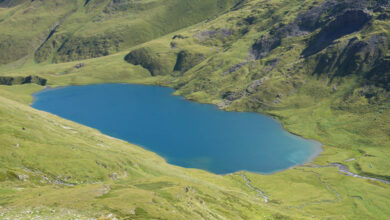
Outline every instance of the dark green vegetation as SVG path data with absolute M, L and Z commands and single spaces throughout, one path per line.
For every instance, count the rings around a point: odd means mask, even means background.
M 0 59 L 2 76 L 24 76 L 32 74 L 46 78 L 50 86 L 111 82 L 128 82 L 164 85 L 176 88 L 179 94 L 196 101 L 216 104 L 223 109 L 266 113 L 278 118 L 289 131 L 325 143 L 324 152 L 312 162 L 324 166 L 334 163 L 346 164 L 351 172 L 381 179 L 390 179 L 390 92 L 390 2 L 386 0 L 291 0 L 252 0 L 231 2 L 211 0 L 205 1 L 36 1 L 2 1 L 0 11 Z M 339 174 L 337 167 L 298 167 L 268 176 L 246 173 L 250 185 L 264 192 L 270 199 L 266 204 L 240 175 L 216 176 L 208 173 L 168 166 L 158 157 L 147 152 L 135 154 L 140 149 L 123 143 L 123 148 L 111 151 L 92 148 L 98 144 L 109 145 L 112 140 L 107 137 L 96 140 L 89 129 L 31 109 L 23 103 L 31 102 L 30 94 L 43 88 L 33 84 L 0 87 L 1 103 L 0 112 L 2 149 L 0 162 L 3 171 L 0 192 L 0 205 L 6 209 L 8 217 L 24 213 L 27 208 L 39 207 L 44 216 L 53 216 L 49 209 L 56 207 L 57 213 L 72 210 L 69 215 L 98 216 L 114 213 L 117 217 L 148 218 L 160 216 L 164 218 L 251 219 L 313 219 L 386 219 L 390 214 L 389 186 L 381 182 Z M 93 193 L 104 191 L 104 185 L 108 185 L 112 191 L 101 198 Z M 107 159 L 104 165 L 92 165 L 101 154 Z M 61 62 L 98 56 L 105 57 L 66 63 Z M 53 184 L 55 180 L 78 185 L 72 186 Z M 142 169 L 142 175 L 134 174 L 127 170 Z M 55 123 L 71 127 L 76 129 L 63 129 Z M 47 176 L 52 182 L 38 183 Z M 54 153 L 59 153 L 60 160 L 53 160 Z M 88 170 L 81 169 L 89 166 L 100 168 Z M 120 176 L 124 169 L 130 175 Z M 83 146 L 84 151 L 77 151 L 77 146 Z M 83 209 L 93 204 L 94 210 Z M 128 208 L 135 197 L 139 199 Z M 30 179 L 17 177 L 26 174 Z M 70 199 L 82 195 L 78 201 Z M 150 161 L 161 161 L 158 165 Z M 38 158 L 31 155 L 42 155 Z
M 134 65 L 140 65 L 144 68 L 148 70 L 152 76 L 163 75 L 167 75 L 170 71 L 168 66 L 164 64 L 163 60 L 164 58 L 157 54 L 152 51 L 151 49 L 147 48 L 140 48 L 138 49 L 132 51 L 132 52 L 125 56 L 125 60 L 130 63 Z
M 46 85 L 47 80 L 38 76 L 30 76 L 24 77 L 20 76 L 14 77 L 0 76 L 0 85 L 14 85 L 30 83 L 34 83 L 42 86 Z
M 203 61 L 205 59 L 202 54 L 194 54 L 185 50 L 183 50 L 179 52 L 177 56 L 177 60 L 173 70 L 175 71 L 179 71 L 183 73 L 187 71 Z

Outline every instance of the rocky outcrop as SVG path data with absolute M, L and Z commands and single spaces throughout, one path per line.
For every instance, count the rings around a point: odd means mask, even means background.
M 317 65 L 314 72 L 318 74 L 326 73 L 335 74 L 341 76 L 352 74 L 356 74 L 365 72 L 370 70 L 377 61 L 385 54 L 386 54 L 388 41 L 385 35 L 375 35 L 365 40 L 359 40 L 355 38 L 350 39 L 348 43 L 344 46 L 344 50 L 339 47 L 343 47 L 340 42 L 335 48 L 332 47 L 328 48 L 322 53 L 316 56 Z
M 124 0 L 111 0 L 109 4 L 104 8 L 103 12 L 109 14 L 114 14 L 118 12 L 132 10 L 142 10 L 149 9 L 155 7 L 159 5 L 158 2 L 152 1 L 144 1 Z M 91 1 L 86 1 L 89 2 Z
M 350 39 L 344 47 L 344 49 L 340 49 L 342 43 L 339 43 L 336 48 L 331 47 L 326 49 L 323 53 L 316 55 L 316 59 L 317 65 L 314 72 L 318 74 L 324 74 L 322 73 L 333 74 L 339 76 L 344 76 L 350 74 L 363 74 L 371 71 L 374 66 L 377 65 L 379 60 L 383 59 L 383 57 L 387 52 L 387 48 L 389 43 L 387 37 L 383 34 L 378 35 L 374 35 L 369 38 L 365 40 L 359 40 L 355 38 Z
M 277 47 L 281 45 L 282 41 L 284 38 L 300 36 L 308 34 L 307 33 L 307 32 L 300 29 L 296 22 L 294 22 L 287 25 L 281 24 L 274 28 L 273 28 L 269 31 L 269 35 L 264 35 L 259 38 L 255 42 L 252 46 L 252 52 L 255 56 L 256 59 L 260 59 L 264 57 L 270 52 Z
M 75 68 L 78 69 L 82 68 L 86 65 L 83 63 L 79 63 L 75 65 Z
M 389 90 L 390 88 L 389 59 L 385 57 L 388 52 L 390 43 L 386 33 L 377 34 L 364 37 L 360 39 L 353 37 L 348 40 L 341 39 L 345 36 L 360 31 L 369 26 L 373 17 L 371 13 L 374 11 L 381 12 L 377 18 L 386 19 L 390 3 L 388 0 L 373 1 L 373 2 L 362 0 L 327 0 L 320 4 L 298 15 L 292 23 L 285 25 L 279 25 L 271 29 L 268 34 L 261 36 L 252 46 L 252 52 L 257 59 L 261 59 L 269 54 L 271 51 L 280 46 L 285 38 L 313 34 L 307 41 L 307 47 L 303 50 L 301 54 L 309 66 L 314 65 L 312 70 L 314 74 L 327 74 L 331 78 L 345 76 L 351 74 L 357 74 L 362 76 L 362 84 L 374 85 Z M 256 92 L 256 88 L 262 84 L 261 80 L 253 82 L 247 89 L 248 94 Z
M 30 76 L 24 77 L 20 76 L 12 77 L 4 76 L 0 76 L 0 85 L 16 85 L 34 83 L 42 86 L 46 85 L 47 81 L 47 80 L 38 76 Z
M 376 11 L 381 10 L 389 7 L 389 1 L 387 0 L 370 1 L 364 0 L 326 0 L 321 4 L 306 11 L 300 14 L 295 21 L 298 25 L 301 30 L 307 31 L 311 32 L 317 29 L 322 27 L 333 20 L 336 17 L 343 14 L 349 10 L 356 11 Z
M 294 21 L 288 24 L 281 24 L 271 29 L 267 35 L 262 35 L 252 46 L 252 51 L 255 55 L 257 59 L 261 59 L 274 49 L 281 45 L 283 38 L 300 36 L 309 34 L 319 29 L 318 33 L 311 37 L 307 47 L 302 53 L 303 56 L 307 57 L 317 53 L 332 44 L 335 40 L 352 33 L 361 30 L 372 18 L 368 11 L 377 9 L 387 7 L 387 1 L 373 3 L 363 0 L 326 0 L 325 2 L 298 15 Z
M 228 91 L 226 92 L 222 95 L 223 100 L 224 99 L 225 99 L 229 101 L 233 101 L 239 99 L 244 96 L 244 93 L 240 91 L 236 92 L 230 91 Z
M 335 13 L 335 12 L 331 10 L 337 7 L 339 1 L 335 0 L 328 0 L 316 7 L 314 7 L 298 15 L 295 22 L 296 22 L 300 29 L 310 32 L 311 32 L 315 30 L 328 22 L 330 18 L 326 15 L 330 14 Z
M 256 59 L 260 59 L 267 55 L 269 52 L 279 46 L 280 46 L 282 38 L 277 36 L 274 37 L 270 36 L 261 36 L 261 38 L 257 40 L 256 41 L 252 46 L 252 53 L 255 55 Z
M 246 91 L 247 93 L 252 94 L 257 92 L 259 87 L 267 80 L 268 80 L 269 77 L 265 77 L 263 78 L 262 78 L 258 80 L 253 81 L 247 88 Z
M 216 38 L 223 39 L 232 35 L 233 34 L 232 30 L 223 28 L 221 29 L 209 30 L 203 31 L 199 33 L 195 34 L 195 38 L 196 38 L 201 41 L 205 41 Z
M 222 76 L 225 76 L 230 74 L 238 70 L 250 62 L 251 61 L 247 61 L 243 62 L 236 64 L 232 66 L 226 71 L 222 73 Z
M 301 54 L 306 57 L 314 54 L 324 49 L 330 45 L 335 40 L 352 33 L 361 30 L 367 22 L 371 19 L 371 15 L 362 10 L 350 10 L 338 16 L 332 21 L 323 27 L 319 33 L 312 37 L 308 46 Z
M 338 77 L 342 77 L 347 75 L 354 74 L 362 76 L 362 84 L 367 85 L 373 85 L 390 91 L 390 58 L 385 56 L 387 55 L 389 50 L 390 41 L 385 34 L 377 34 L 365 39 L 359 40 L 356 38 L 352 38 L 346 42 L 340 42 L 333 46 L 328 47 L 322 52 L 317 54 L 307 61 L 316 63 L 313 73 L 316 74 L 328 74 L 331 78 Z
M 189 37 L 185 36 L 184 36 L 180 34 L 176 34 L 178 35 L 174 35 L 172 38 L 172 40 L 179 39 L 185 39 Z
M 301 54 L 305 56 L 309 56 L 314 54 L 331 45 L 333 41 L 344 36 L 360 30 L 373 18 L 369 13 L 369 11 L 382 11 L 385 13 L 380 15 L 382 19 L 386 19 L 386 10 L 389 9 L 390 3 L 388 0 L 371 1 L 363 0 L 326 0 L 325 2 L 316 7 L 314 7 L 298 16 L 295 22 L 301 30 L 311 32 L 312 32 L 320 28 L 322 29 L 316 35 L 312 37 L 307 48 Z
M 390 58 L 384 58 L 386 59 L 382 59 L 379 61 L 377 63 L 371 71 L 365 76 L 368 81 L 376 86 L 386 89 L 388 91 L 390 91 Z

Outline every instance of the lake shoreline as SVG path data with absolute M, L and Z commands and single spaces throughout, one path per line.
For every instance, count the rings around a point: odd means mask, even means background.
M 184 100 L 198 104 L 203 105 L 211 106 L 218 111 L 229 112 L 243 113 L 248 114 L 261 115 L 270 119 L 277 123 L 283 131 L 288 135 L 295 138 L 302 139 L 306 141 L 314 142 L 317 150 L 308 158 L 303 162 L 295 164 L 295 165 L 280 169 L 269 172 L 259 172 L 248 170 L 239 170 L 232 172 L 221 174 L 216 173 L 211 171 L 200 168 L 194 168 L 196 169 L 200 169 L 219 175 L 226 175 L 243 171 L 262 174 L 263 175 L 269 175 L 299 166 L 308 163 L 312 161 L 322 153 L 324 149 L 322 143 L 312 139 L 307 139 L 299 135 L 289 131 L 283 126 L 282 122 L 278 120 L 270 114 L 255 112 L 233 111 L 219 108 L 217 105 L 210 103 L 199 102 L 195 100 L 186 98 L 185 96 L 174 94 L 176 90 L 168 86 L 159 85 L 155 85 L 136 83 L 99 83 L 97 84 L 76 85 L 62 86 L 53 86 L 55 87 L 48 86 L 41 90 L 35 93 L 31 94 L 33 96 L 33 100 L 30 106 L 32 107 L 37 100 L 37 96 L 43 92 L 53 90 L 69 87 L 89 86 L 94 85 L 114 85 L 118 84 L 125 85 L 137 85 L 159 87 L 168 88 L 173 91 L 169 94 L 172 96 L 176 96 Z M 173 165 L 180 166 L 180 165 L 172 163 L 166 158 L 165 158 L 159 153 L 147 147 L 141 145 L 141 144 L 132 142 L 122 138 L 114 137 L 112 138 L 120 139 L 124 141 L 138 145 L 147 150 L 159 154 L 163 158 L 169 163 Z M 83 124 L 84 125 L 98 130 L 105 135 L 111 136 L 113 135 L 108 134 L 95 127 Z M 191 166 L 186 168 L 192 168 Z M 72 120 L 77 123 L 79 122 Z M 181 166 L 185 168 L 185 166 Z

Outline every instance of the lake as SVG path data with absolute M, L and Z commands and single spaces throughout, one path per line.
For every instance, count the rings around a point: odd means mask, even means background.
M 45 111 L 99 130 L 103 133 L 143 147 L 158 154 L 166 159 L 169 163 L 183 167 L 204 169 L 217 174 L 224 174 L 244 170 L 262 173 L 271 173 L 304 163 L 319 154 L 322 149 L 320 143 L 312 140 L 307 140 L 289 133 L 284 130 L 279 122 L 267 116 L 255 113 L 239 112 L 228 112 L 220 110 L 215 105 L 201 104 L 185 100 L 183 97 L 171 95 L 175 91 L 169 88 L 154 86 L 126 84 L 101 84 L 99 85 L 73 86 L 45 90 L 34 94 L 35 100 L 31 107 Z

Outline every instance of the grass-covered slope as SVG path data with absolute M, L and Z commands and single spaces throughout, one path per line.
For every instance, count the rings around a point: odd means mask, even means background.
M 352 218 L 357 217 L 373 219 L 382 219 L 389 214 L 388 209 L 389 186 L 383 183 L 340 175 L 335 167 L 320 168 L 298 167 L 272 175 L 263 175 L 248 173 L 238 173 L 222 176 L 215 175 L 204 171 L 187 169 L 169 165 L 158 156 L 141 148 L 104 135 L 95 130 L 31 108 L 27 104 L 33 100 L 29 94 L 43 88 L 37 85 L 0 86 L 0 127 L 2 144 L 0 158 L 1 167 L 0 172 L 0 218 L 38 219 L 73 219 L 77 218 L 124 219 L 253 219 L 273 219 Z M 317 158 L 316 162 L 323 163 L 332 158 L 352 156 L 353 152 L 327 148 L 326 153 Z M 259 189 L 266 195 L 260 194 Z
M 124 49 L 196 23 L 224 12 L 235 4 L 236 0 L 209 0 L 201 1 L 179 0 L 148 0 L 144 1 L 130 0 L 94 0 L 46 1 L 39 0 L 35 1 L 3 1 L 0 6 L 0 63 L 6 63 L 24 58 L 28 56 L 33 56 L 35 62 L 59 62 L 104 56 Z
M 74 218 L 78 216 L 95 218 L 110 215 L 130 218 L 167 218 L 176 219 L 215 218 L 222 216 L 233 218 L 250 218 L 263 213 L 270 215 L 274 212 L 262 206 L 256 194 L 242 188 L 233 178 L 212 175 L 203 171 L 189 170 L 169 165 L 156 155 L 141 148 L 101 134 L 97 131 L 30 108 L 26 105 L 0 97 L 1 121 L 0 192 L 1 217 L 15 218 L 22 217 L 27 219 L 34 217 L 51 219 L 56 216 L 61 219 Z M 20 86 L 20 90 L 33 91 L 39 89 L 37 86 Z
M 0 195 L 3 216 L 14 217 L 22 214 L 26 219 L 33 215 L 70 218 L 77 215 L 88 217 L 107 216 L 111 213 L 118 217 L 129 218 L 200 219 L 386 219 L 390 214 L 390 186 L 382 181 L 390 179 L 390 149 L 389 68 L 390 10 L 388 1 L 337 0 L 311 1 L 252 0 L 240 2 L 225 13 L 208 20 L 131 48 L 118 53 L 98 58 L 57 64 L 36 63 L 36 54 L 0 67 L 1 76 L 11 77 L 36 75 L 48 80 L 50 86 L 112 82 L 123 82 L 165 85 L 177 89 L 176 93 L 196 101 L 215 104 L 226 110 L 251 111 L 269 114 L 280 120 L 289 131 L 324 143 L 324 152 L 310 164 L 269 175 L 242 173 L 219 176 L 196 170 L 185 169 L 168 165 L 157 156 L 138 147 L 104 136 L 93 130 L 32 109 L 26 105 L 31 101 L 30 94 L 43 88 L 34 84 L 0 86 L 1 139 L 4 144 L 1 161 L 2 177 Z M 54 61 L 66 61 L 58 51 L 50 55 Z M 19 6 L 0 9 L 0 14 L 23 7 L 24 2 Z M 107 27 L 97 28 L 92 25 L 92 30 L 103 35 Z M 99 2 L 91 0 L 83 3 L 88 7 Z M 354 178 L 341 164 L 346 165 L 351 172 L 360 176 Z M 117 12 L 118 18 L 126 16 Z M 143 12 L 139 7 L 137 13 Z

